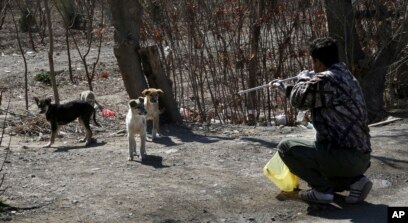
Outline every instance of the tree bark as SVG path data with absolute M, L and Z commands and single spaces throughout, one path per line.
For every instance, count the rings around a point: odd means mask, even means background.
M 147 84 L 141 68 L 140 57 L 139 59 L 138 50 L 140 47 L 140 29 L 143 11 L 139 1 L 129 0 L 108 0 L 112 15 L 112 23 L 115 28 L 114 37 L 115 44 L 114 49 L 114 54 L 117 59 L 126 91 L 131 99 L 134 99 L 140 96 L 142 91 L 147 88 Z
M 336 39 L 338 43 L 339 52 L 339 56 L 341 60 L 350 65 L 357 64 L 363 60 L 364 60 L 365 56 L 364 52 L 362 50 L 354 23 L 354 15 L 351 0 L 337 1 L 339 0 L 325 0 L 326 13 L 327 17 L 328 27 L 330 35 Z
M 325 0 L 325 4 L 328 21 L 329 33 L 338 40 L 339 48 L 339 55 L 341 60 L 346 62 L 350 67 L 359 67 L 353 73 L 359 81 L 365 96 L 370 123 L 379 121 L 385 117 L 385 112 L 384 101 L 385 77 L 391 64 L 394 62 L 395 58 L 404 48 L 408 42 L 407 34 L 408 30 L 408 19 L 405 15 L 405 20 L 400 29 L 395 34 L 391 30 L 391 25 L 388 21 L 383 21 L 381 27 L 378 27 L 378 32 L 377 40 L 382 47 L 374 54 L 370 60 L 366 60 L 359 41 L 353 18 L 353 9 L 351 0 L 340 1 L 334 0 Z M 382 6 L 380 2 L 376 2 L 379 13 Z M 377 19 L 384 20 L 384 16 L 379 15 Z M 371 61 L 369 65 L 366 61 Z
M 17 22 L 15 20 L 14 15 L 15 14 L 11 13 L 12 18 L 16 32 L 17 41 L 20 52 L 23 58 L 24 66 L 24 86 L 25 92 L 24 90 L 25 96 L 25 105 L 27 112 L 29 107 L 28 104 L 28 88 L 27 65 L 27 61 L 25 56 L 24 51 L 22 47 L 21 41 L 18 28 L 17 26 Z M 1 100 L 2 92 L 1 90 L 0 101 L 0 106 L 1 104 Z
M 259 46 L 261 30 L 260 18 L 261 18 L 264 5 L 264 0 L 253 2 L 249 2 L 251 9 L 252 19 L 250 43 L 251 47 L 250 53 L 251 53 L 248 66 L 249 73 L 248 77 L 248 88 L 252 88 L 258 86 L 258 80 L 259 72 L 258 68 L 259 62 L 258 55 L 259 49 L 258 51 Z M 248 93 L 247 104 L 247 109 L 248 113 L 247 118 L 247 125 L 256 125 L 256 121 L 257 111 L 259 111 L 258 104 L 257 96 L 257 92 L 256 91 Z
M 49 74 L 54 94 L 54 100 L 56 104 L 59 104 L 59 98 L 58 89 L 56 83 L 54 68 L 53 54 L 54 48 L 54 43 L 52 29 L 52 25 L 50 11 L 48 4 L 48 0 L 43 0 L 47 19 L 47 23 L 49 34 L 49 42 L 50 44 L 48 54 L 50 70 Z
M 368 109 L 370 121 L 371 123 L 380 121 L 386 116 L 385 109 L 384 97 L 385 83 L 385 79 L 386 75 L 389 71 L 389 67 L 396 61 L 398 55 L 400 55 L 408 43 L 408 7 L 406 8 L 404 21 L 398 30 L 394 32 L 392 30 L 392 26 L 391 22 L 387 21 L 382 13 L 386 10 L 380 8 L 384 6 L 380 2 L 376 2 L 377 5 L 378 15 L 377 19 L 382 20 L 381 24 L 378 28 L 377 34 L 381 47 L 375 56 L 372 63 L 368 66 L 369 68 L 366 73 L 362 73 L 358 78 L 362 84 L 362 87 L 364 91 Z
M 57 0 L 53 2 L 55 2 L 61 10 L 61 14 L 63 17 L 64 22 L 66 27 L 70 29 L 74 29 L 81 30 L 85 29 L 84 18 L 84 16 L 79 12 L 74 0 Z
M 150 46 L 152 47 L 143 48 L 139 50 L 139 51 L 143 66 L 143 71 L 150 87 L 162 89 L 164 93 L 160 98 L 160 105 L 165 108 L 163 116 L 169 119 L 173 123 L 182 123 L 182 121 L 179 110 L 177 106 L 177 103 L 174 98 L 171 82 L 167 77 L 162 67 L 159 59 L 160 57 L 158 49 L 156 46 Z

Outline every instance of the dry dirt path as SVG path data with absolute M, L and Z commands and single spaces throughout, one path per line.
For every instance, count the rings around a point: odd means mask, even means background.
M 99 142 L 93 147 L 85 148 L 75 142 L 77 135 L 69 134 L 58 140 L 54 148 L 39 148 L 44 143 L 28 138 L 13 137 L 10 156 L 4 170 L 7 174 L 5 184 L 8 188 L 2 198 L 8 206 L 3 207 L 1 220 L 13 222 L 208 222 L 386 222 L 386 206 L 408 206 L 407 172 L 408 166 L 408 122 L 404 120 L 385 126 L 371 128 L 373 147 L 372 165 L 367 174 L 374 182 L 374 187 L 364 204 L 356 205 L 335 204 L 324 211 L 308 211 L 308 204 L 292 200 L 279 201 L 275 198 L 280 192 L 263 175 L 262 168 L 271 157 L 278 142 L 285 137 L 313 137 L 314 131 L 287 127 L 280 129 L 262 127 L 254 128 L 239 126 L 212 126 L 208 129 L 197 128 L 193 131 L 187 129 L 168 126 L 163 128 L 164 137 L 156 141 L 147 143 L 148 162 L 144 164 L 137 161 L 131 162 L 127 161 L 126 136 L 114 136 L 108 131 L 100 131 L 95 134 Z M 302 181 L 301 188 L 307 188 Z M 6 153 L 3 147 L 1 153 Z
M 162 127 L 164 137 L 154 142 L 147 142 L 147 152 L 150 156 L 150 162 L 144 163 L 127 161 L 127 141 L 125 136 L 112 135 L 123 122 L 127 99 L 112 50 L 112 42 L 103 47 L 98 70 L 107 69 L 112 75 L 107 79 L 96 79 L 95 92 L 102 103 L 118 113 L 118 120 L 102 122 L 107 129 L 97 129 L 95 136 L 98 142 L 94 147 L 84 148 L 75 141 L 80 135 L 69 133 L 58 139 L 54 148 L 40 148 L 45 142 L 33 137 L 12 136 L 9 156 L 2 173 L 7 173 L 4 184 L 7 189 L 1 198 L 4 203 L 0 208 L 0 221 L 16 222 L 87 222 L 159 222 L 163 223 L 182 222 L 368 222 L 386 222 L 386 206 L 408 206 L 408 123 L 407 119 L 384 126 L 371 128 L 373 148 L 372 165 L 367 174 L 374 182 L 374 187 L 364 204 L 356 205 L 335 204 L 324 211 L 308 210 L 308 204 L 293 200 L 279 201 L 276 197 L 280 191 L 262 174 L 262 168 L 271 157 L 279 141 L 286 137 L 298 137 L 313 138 L 314 131 L 287 127 L 280 129 L 262 127 L 230 126 L 210 125 L 209 129 L 196 127 L 191 130 L 169 126 Z M 0 53 L 0 88 L 6 87 L 14 94 L 10 110 L 19 114 L 24 108 L 22 86 L 24 67 L 16 49 L 8 48 Z M 51 88 L 32 81 L 35 74 L 47 69 L 48 64 L 45 50 L 38 53 L 27 55 L 29 73 L 29 96 L 53 94 Z M 69 84 L 66 71 L 57 76 L 62 101 L 77 98 L 80 91 L 87 89 L 86 83 Z M 66 69 L 66 54 L 61 50 L 55 54 L 56 70 Z M 73 54 L 73 67 L 77 74 L 84 70 L 78 56 Z M 6 133 L 0 152 L 0 159 L 7 153 L 4 146 L 9 137 Z M 88 57 L 90 61 L 94 60 L 97 51 L 93 49 Z M 35 109 L 30 101 L 30 111 Z M 300 187 L 307 188 L 303 182 Z

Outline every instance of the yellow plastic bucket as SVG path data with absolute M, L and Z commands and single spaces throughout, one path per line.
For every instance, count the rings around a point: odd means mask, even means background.
M 277 151 L 274 155 L 265 166 L 263 170 L 266 177 L 274 183 L 277 187 L 283 191 L 288 192 L 290 192 L 299 187 L 299 178 L 295 175 L 290 172 L 288 168 L 281 159 Z

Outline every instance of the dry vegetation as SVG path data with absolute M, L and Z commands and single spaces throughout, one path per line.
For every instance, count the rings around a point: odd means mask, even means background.
M 185 117 L 187 121 L 203 122 L 242 123 L 251 124 L 247 118 L 250 113 L 256 114 L 256 122 L 263 124 L 272 123 L 276 115 L 283 113 L 289 118 L 289 124 L 294 124 L 296 113 L 278 93 L 267 89 L 241 96 L 237 95 L 237 91 L 263 84 L 277 78 L 284 78 L 295 75 L 301 69 L 311 67 L 306 45 L 311 39 L 325 35 L 327 31 L 325 7 L 321 1 L 304 0 L 300 1 L 255 1 L 250 3 L 245 1 L 141 1 L 144 9 L 141 31 L 141 47 L 156 45 L 159 49 L 162 65 L 168 78 L 172 81 L 173 93 L 180 108 L 192 115 Z M 107 2 L 99 0 L 83 1 L 73 1 L 60 0 L 52 1 L 51 8 L 56 50 L 66 51 L 67 57 L 66 72 L 72 85 L 85 79 L 89 88 L 93 90 L 93 82 L 98 75 L 105 70 L 104 65 L 99 56 L 101 47 L 111 40 L 113 35 L 110 25 L 111 18 Z M 381 1 L 381 8 L 372 0 L 361 0 L 354 3 L 354 21 L 357 27 L 361 43 L 369 61 L 382 49 L 381 25 L 388 23 L 395 32 L 402 28 L 407 3 L 403 1 Z M 41 0 L 22 0 L 14 2 L 4 0 L 0 2 L 1 12 L 0 16 L 1 28 L 8 31 L 7 35 L 16 37 L 16 31 L 11 22 L 11 14 L 18 19 L 23 52 L 48 49 L 48 39 L 44 8 Z M 404 106 L 398 98 L 405 97 L 406 85 L 406 52 L 395 57 L 395 63 L 390 67 L 386 85 L 386 104 L 388 108 Z M 71 54 L 78 54 L 83 65 L 80 71 L 72 69 Z M 96 57 L 89 58 L 90 49 L 97 49 Z M 8 52 L 7 45 L 8 41 L 3 41 L 1 47 L 4 52 Z M 352 67 L 357 75 L 361 68 Z M 29 25 L 22 26 L 25 17 Z M 74 2 L 72 6 L 66 2 Z
M 13 186 L 9 201 L 19 208 L 8 207 L 6 219 L 46 222 L 55 222 L 75 220 L 86 222 L 140 221 L 140 216 L 153 222 L 181 222 L 205 220 L 223 222 L 285 221 L 296 220 L 315 221 L 303 214 L 304 204 L 278 202 L 275 198 L 276 191 L 262 175 L 261 169 L 282 137 L 306 136 L 312 138 L 313 133 L 300 127 L 266 127 L 253 128 L 234 124 L 251 124 L 247 114 L 256 110 L 255 121 L 257 125 L 274 125 L 277 115 L 286 114 L 290 125 L 295 125 L 296 110 L 289 106 L 287 100 L 273 90 L 267 89 L 241 96 L 236 92 L 277 79 L 293 76 L 301 69 L 311 67 L 306 44 L 312 39 L 327 34 L 327 29 L 325 8 L 321 1 L 309 0 L 269 1 L 223 0 L 200 1 L 190 0 L 183 1 L 173 0 L 162 1 L 143 0 L 143 24 L 141 28 L 141 47 L 157 46 L 165 73 L 172 82 L 173 93 L 183 114 L 184 124 L 195 127 L 194 131 L 163 125 L 164 137 L 157 143 L 148 142 L 148 154 L 157 159 L 145 165 L 136 162 L 126 163 L 126 140 L 122 131 L 128 96 L 112 50 L 114 29 L 111 25 L 108 4 L 103 0 L 72 1 L 77 11 L 74 15 L 64 12 L 64 0 L 50 1 L 54 40 L 56 82 L 62 101 L 77 98 L 81 90 L 92 89 L 98 93 L 98 98 L 104 105 L 118 114 L 114 119 L 98 119 L 104 128 L 95 130 L 98 143 L 95 148 L 85 149 L 71 142 L 78 136 L 74 132 L 76 122 L 64 127 L 62 139 L 57 139 L 59 148 L 44 150 L 39 149 L 49 135 L 49 127 L 42 116 L 34 116 L 35 107 L 30 96 L 52 94 L 51 85 L 35 80 L 49 77 L 48 57 L 49 40 L 43 0 L 0 0 L 0 64 L 5 65 L 0 70 L 0 89 L 4 98 L 0 113 L 0 126 L 7 139 L 14 140 L 13 150 L 1 142 L 0 194 L 6 189 L 2 183 L 5 176 L 2 167 L 7 164 Z M 406 122 L 396 125 L 401 133 L 397 136 L 392 128 L 375 132 L 374 144 L 376 152 L 369 175 L 379 180 L 387 179 L 396 185 L 387 189 L 375 189 L 371 200 L 378 203 L 364 206 L 364 210 L 344 208 L 345 218 L 354 213 L 355 221 L 367 219 L 360 213 L 370 213 L 369 219 L 377 219 L 378 210 L 384 210 L 383 202 L 392 203 L 403 191 L 407 173 L 404 149 L 406 126 Z M 394 34 L 407 22 L 405 18 L 408 2 L 401 0 L 357 0 L 353 6 L 356 12 L 354 16 L 368 64 L 384 47 L 378 27 L 389 22 Z M 385 96 L 387 109 L 406 106 L 407 49 L 396 56 L 395 61 L 388 69 Z M 35 18 L 27 25 L 22 25 L 25 19 Z M 361 72 L 358 67 L 351 67 L 355 73 Z M 379 18 L 379 10 L 388 16 Z M 378 1 L 385 7 L 376 9 Z M 10 160 L 9 151 L 14 153 Z M 75 18 L 71 24 L 66 21 Z

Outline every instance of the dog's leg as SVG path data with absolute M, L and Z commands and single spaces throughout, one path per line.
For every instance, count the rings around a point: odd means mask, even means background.
M 83 127 L 82 128 L 86 129 L 85 125 L 82 119 L 80 117 L 78 120 L 79 124 Z M 85 142 L 85 141 L 87 138 L 87 136 L 85 136 L 85 137 L 79 140 L 79 142 Z
M 86 121 L 85 121 L 81 118 L 78 119 L 78 120 L 85 130 L 85 137 L 79 141 L 82 142 L 86 142 L 85 145 L 86 146 L 90 145 L 92 142 L 92 132 L 90 128 L 89 121 L 90 120 Z
M 86 141 L 85 146 L 89 146 L 92 142 L 92 135 L 93 135 L 91 130 L 89 124 L 86 126 L 86 137 L 85 135 Z
M 56 123 L 55 126 L 53 123 L 51 129 L 52 130 L 51 133 L 51 135 L 49 143 L 42 147 L 45 148 L 51 147 L 51 146 L 54 142 L 57 135 L 59 131 L 60 125 L 59 127 Z
M 129 155 L 128 159 L 129 161 L 133 161 L 134 155 L 134 153 L 137 154 L 136 151 L 136 141 L 133 134 L 128 134 L 128 147 Z
M 159 136 L 158 132 L 159 130 L 159 117 L 154 117 L 153 120 L 152 135 L 152 139 L 154 139 L 158 137 Z
M 142 162 L 146 159 L 146 152 L 145 148 L 146 140 L 146 134 L 142 133 L 140 135 L 140 158 Z
M 78 125 L 80 125 L 80 123 L 78 124 L 77 122 L 75 129 L 75 133 L 82 133 L 82 131 L 80 127 L 79 129 Z

